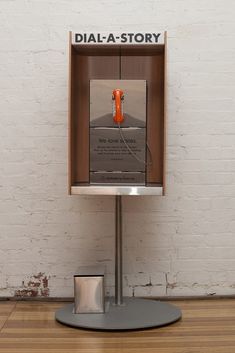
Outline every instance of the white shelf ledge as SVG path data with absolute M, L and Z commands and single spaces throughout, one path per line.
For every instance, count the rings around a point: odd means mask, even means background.
M 145 195 L 162 196 L 163 194 L 163 189 L 162 185 L 156 185 L 152 186 L 115 186 L 89 185 L 79 186 L 81 185 L 71 187 L 71 194 L 74 195 L 127 195 L 138 196 Z

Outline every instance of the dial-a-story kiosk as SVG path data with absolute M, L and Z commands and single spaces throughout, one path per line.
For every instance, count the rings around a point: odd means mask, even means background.
M 181 311 L 176 307 L 170 304 L 155 300 L 123 297 L 122 280 L 122 197 L 126 195 L 134 197 L 145 195 L 165 196 L 166 126 L 166 67 L 167 37 L 166 32 L 161 34 L 160 43 L 154 44 L 93 45 L 75 43 L 73 35 L 70 31 L 69 42 L 69 187 L 69 195 L 113 195 L 115 199 L 115 297 L 110 299 L 104 313 L 75 313 L 73 304 L 67 305 L 56 312 L 56 319 L 63 324 L 80 328 L 103 330 L 126 330 L 158 327 L 173 323 L 181 318 Z

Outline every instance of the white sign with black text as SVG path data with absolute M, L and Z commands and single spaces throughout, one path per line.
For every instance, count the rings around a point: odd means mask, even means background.
M 120 33 L 73 33 L 72 38 L 72 44 L 164 44 L 164 32 L 148 32 L 144 33 L 140 32 L 136 33 L 128 32 L 124 32 Z

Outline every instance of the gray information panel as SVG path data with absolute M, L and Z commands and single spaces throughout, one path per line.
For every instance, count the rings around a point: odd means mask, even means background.
M 90 184 L 137 185 L 145 185 L 146 156 L 146 80 L 91 80 L 90 83 Z M 119 125 L 114 121 L 113 102 L 113 90 L 119 89 L 123 91 L 122 108 L 123 120 Z
M 145 171 L 146 137 L 146 128 L 122 128 L 122 135 L 124 138 L 130 149 L 128 149 L 121 136 L 118 128 L 90 128 L 90 171 L 121 171 L 128 172 Z

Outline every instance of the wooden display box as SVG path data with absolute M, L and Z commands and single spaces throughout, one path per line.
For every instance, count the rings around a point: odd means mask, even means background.
M 166 76 L 166 32 L 164 36 L 164 44 L 128 45 L 101 45 L 71 44 L 72 33 L 70 33 L 69 52 L 70 52 L 69 63 L 69 159 L 69 194 L 134 194 L 130 190 L 134 187 L 119 187 L 105 186 L 99 188 L 89 184 L 89 83 L 91 79 L 142 79 L 147 81 L 147 144 L 151 154 L 147 152 L 146 186 L 140 187 L 140 192 L 136 194 L 160 195 L 164 195 L 165 191 L 165 142 L 166 136 L 165 129 L 166 125 L 165 118 L 165 104 L 166 96 L 165 92 Z

